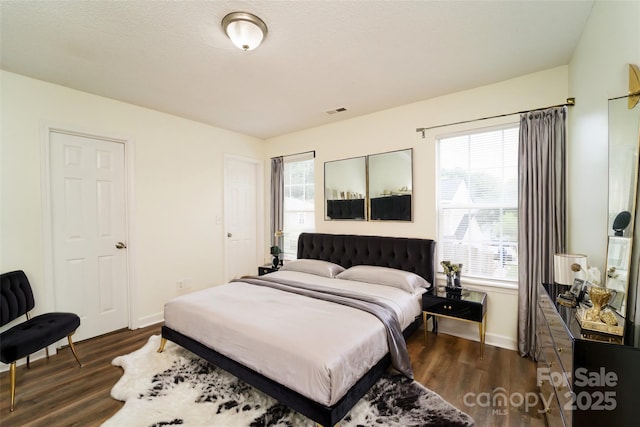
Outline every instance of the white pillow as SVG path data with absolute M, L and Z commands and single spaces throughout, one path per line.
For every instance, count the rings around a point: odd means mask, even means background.
M 372 283 L 396 287 L 411 293 L 415 293 L 420 287 L 429 288 L 431 285 L 422 277 L 414 273 L 402 270 L 384 267 L 365 265 L 360 265 L 352 267 L 337 275 L 336 278 L 341 279 Z
M 333 278 L 337 275 L 345 270 L 342 266 L 327 261 L 312 259 L 298 259 L 296 260 L 286 261 L 283 266 L 278 270 L 283 271 L 294 271 L 307 273 L 325 277 Z

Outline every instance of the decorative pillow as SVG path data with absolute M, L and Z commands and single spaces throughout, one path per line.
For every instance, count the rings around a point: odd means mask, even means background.
M 283 266 L 278 270 L 283 271 L 294 271 L 307 273 L 325 277 L 333 278 L 337 275 L 345 270 L 342 266 L 327 261 L 311 259 L 298 259 L 285 262 Z
M 413 293 L 422 287 L 429 288 L 430 284 L 422 277 L 414 273 L 396 269 L 384 267 L 364 265 L 358 265 L 350 268 L 337 275 L 336 278 L 341 279 L 372 283 L 396 287 L 411 293 Z

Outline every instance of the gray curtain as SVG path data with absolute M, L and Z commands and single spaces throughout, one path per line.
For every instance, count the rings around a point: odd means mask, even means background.
M 566 107 L 561 107 L 529 112 L 521 115 L 520 120 L 519 149 L 519 248 L 518 252 L 519 286 L 518 313 L 518 349 L 521 355 L 536 358 L 535 347 L 536 308 L 538 300 L 538 291 L 540 283 L 551 283 L 553 279 L 553 262 L 554 254 L 564 252 L 566 223 L 565 153 L 566 127 Z
M 271 190 L 270 201 L 271 209 L 270 216 L 271 246 L 278 245 L 280 239 L 275 237 L 275 232 L 283 230 L 284 188 L 284 161 L 282 156 L 280 157 L 271 158 Z

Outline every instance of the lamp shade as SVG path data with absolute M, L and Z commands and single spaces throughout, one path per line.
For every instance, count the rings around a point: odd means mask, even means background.
M 579 278 L 584 279 L 585 273 L 587 269 L 587 256 L 578 254 L 554 254 L 554 282 L 559 284 L 571 286 L 575 278 Z M 578 273 L 572 270 L 572 264 L 578 264 L 581 269 Z
M 246 12 L 234 12 L 225 16 L 222 21 L 222 26 L 226 34 L 237 47 L 246 51 L 252 50 L 260 45 L 267 33 L 267 29 L 266 25 L 261 19 L 254 15 Z

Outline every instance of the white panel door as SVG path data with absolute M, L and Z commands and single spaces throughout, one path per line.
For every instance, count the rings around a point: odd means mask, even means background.
M 49 135 L 53 262 L 55 310 L 73 312 L 81 316 L 81 325 L 73 338 L 78 341 L 123 328 L 128 326 L 128 295 L 126 239 L 125 170 L 125 151 L 123 143 L 51 131 Z
M 257 165 L 249 161 L 227 158 L 225 162 L 225 221 L 227 236 L 226 248 L 227 258 L 226 279 L 230 280 L 245 275 L 257 275 L 258 259 L 257 254 L 258 250 L 257 239 Z

